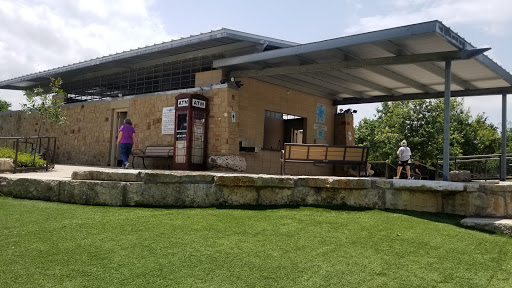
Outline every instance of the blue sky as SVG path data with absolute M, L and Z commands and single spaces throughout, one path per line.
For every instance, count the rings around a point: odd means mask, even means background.
M 508 0 L 364 0 L 268 1 L 169 1 L 115 0 L 111 1 L 91 0 L 64 1 L 44 0 L 26 0 L 12 1 L 0 0 L 0 81 L 69 64 L 166 41 L 219 29 L 223 27 L 264 36 L 301 43 L 306 43 L 432 20 L 439 20 L 477 47 L 492 47 L 487 55 L 510 72 L 512 69 L 512 39 L 508 30 L 512 25 L 512 1 Z M 501 96 L 465 97 L 465 103 L 473 114 L 484 112 L 495 125 L 501 124 Z M 350 105 L 359 111 L 355 116 L 356 121 L 373 115 L 378 104 Z M 0 98 L 12 103 L 14 109 L 19 109 L 22 94 L 0 89 Z M 508 119 L 512 121 L 512 99 L 508 99 Z

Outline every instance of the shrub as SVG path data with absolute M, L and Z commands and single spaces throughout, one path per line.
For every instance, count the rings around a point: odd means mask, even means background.
M 17 166 L 20 167 L 42 167 L 46 165 L 46 161 L 42 159 L 41 160 L 41 155 L 37 154 L 35 155 L 35 159 L 33 154 L 19 152 L 18 154 L 17 161 Z M 13 149 L 4 147 L 0 147 L 0 158 L 6 158 L 15 159 L 15 157 L 16 151 Z

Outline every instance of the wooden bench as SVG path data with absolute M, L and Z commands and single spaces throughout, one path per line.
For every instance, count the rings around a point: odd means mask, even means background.
M 329 164 L 352 164 L 360 166 L 358 175 L 361 175 L 361 167 L 366 168 L 368 157 L 369 147 L 359 146 L 324 145 L 322 144 L 307 144 L 285 143 L 282 152 L 281 163 L 282 161 L 282 175 L 285 175 L 285 166 L 286 162 L 318 163 Z
M 142 158 L 144 168 L 147 169 L 145 163 L 144 159 L 147 158 L 168 158 L 168 169 L 171 169 L 171 159 L 173 158 L 174 152 L 174 147 L 172 146 L 147 146 L 144 151 L 140 149 L 134 149 L 132 152 L 132 167 L 136 168 L 135 167 L 134 164 L 134 160 L 137 158 Z

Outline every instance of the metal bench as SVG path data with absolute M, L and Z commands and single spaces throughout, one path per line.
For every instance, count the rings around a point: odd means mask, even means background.
M 140 149 L 134 149 L 132 152 L 132 167 L 136 168 L 135 167 L 134 164 L 134 160 L 137 158 L 142 158 L 143 165 L 145 169 L 147 169 L 145 163 L 145 158 L 168 158 L 168 169 L 171 169 L 171 159 L 173 158 L 174 152 L 174 147 L 172 146 L 147 146 L 144 151 Z
M 368 158 L 369 147 L 359 146 L 324 145 L 322 144 L 307 144 L 285 143 L 281 159 L 282 165 L 281 170 L 283 175 L 285 175 L 285 166 L 286 162 L 318 163 L 327 164 L 352 164 L 360 166 L 358 175 L 361 175 L 361 168 L 366 169 Z

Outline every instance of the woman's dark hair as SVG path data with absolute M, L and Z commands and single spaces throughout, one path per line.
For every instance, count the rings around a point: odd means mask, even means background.
M 125 118 L 124 120 L 124 124 L 133 125 L 132 121 L 128 118 Z

